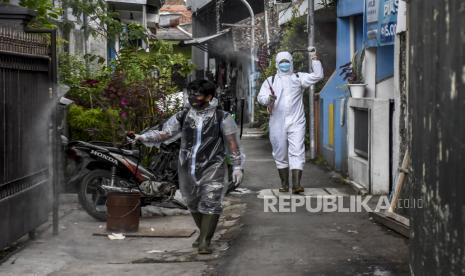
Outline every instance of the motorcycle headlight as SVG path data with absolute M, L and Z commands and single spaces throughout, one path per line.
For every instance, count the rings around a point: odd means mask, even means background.
M 74 147 L 71 147 L 67 149 L 66 153 L 69 159 L 71 159 L 75 161 L 79 161 L 81 158 L 78 152 Z

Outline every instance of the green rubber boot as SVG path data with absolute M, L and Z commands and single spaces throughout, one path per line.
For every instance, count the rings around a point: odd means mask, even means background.
M 214 234 L 220 215 L 210 214 L 204 214 L 202 215 L 201 226 L 200 235 L 199 237 L 200 241 L 198 249 L 198 253 L 201 254 L 210 254 L 214 251 L 211 247 L 211 240 Z
M 299 194 L 304 192 L 304 188 L 302 187 L 300 183 L 301 183 L 302 172 L 304 171 L 300 170 L 291 170 L 292 180 L 293 185 L 292 192 L 294 194 Z
M 289 172 L 288 168 L 284 168 L 282 169 L 278 169 L 280 180 L 281 178 L 281 187 L 279 190 L 279 192 L 284 192 L 282 193 L 289 192 Z
M 191 214 L 193 218 L 195 223 L 199 230 L 201 229 L 202 214 L 200 213 L 191 212 Z M 192 247 L 197 248 L 198 248 L 200 241 L 200 234 L 194 242 L 193 241 Z

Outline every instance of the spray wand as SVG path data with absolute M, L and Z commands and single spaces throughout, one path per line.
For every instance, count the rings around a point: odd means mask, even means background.
M 272 97 L 272 100 L 268 103 L 267 110 L 270 116 L 272 115 L 274 105 L 276 97 L 275 94 L 273 87 L 268 78 L 266 78 L 266 80 L 270 88 L 270 92 Z M 259 56 L 258 64 L 262 74 L 265 74 L 265 69 L 264 69 L 266 62 L 267 57 L 266 52 L 267 51 L 262 51 L 262 52 Z

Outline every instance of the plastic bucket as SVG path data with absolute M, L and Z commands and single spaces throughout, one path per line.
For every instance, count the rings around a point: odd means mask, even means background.
M 107 223 L 106 227 L 107 231 L 118 232 L 137 232 L 139 228 L 140 212 L 140 193 L 121 193 L 113 192 L 108 194 L 106 203 L 107 211 Z

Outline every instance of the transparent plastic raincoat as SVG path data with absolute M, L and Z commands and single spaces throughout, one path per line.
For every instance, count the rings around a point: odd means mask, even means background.
M 237 125 L 231 115 L 217 108 L 218 102 L 215 97 L 208 107 L 202 110 L 197 110 L 193 108 L 189 108 L 174 115 L 164 124 L 162 131 L 152 130 L 142 134 L 142 142 L 149 146 L 165 141 L 181 133 L 181 145 L 178 164 L 180 190 L 191 212 L 199 212 L 205 214 L 220 214 L 222 210 L 222 201 L 227 189 L 225 182 L 225 157 L 227 151 L 232 159 L 234 169 L 242 169 L 243 156 L 240 151 Z

